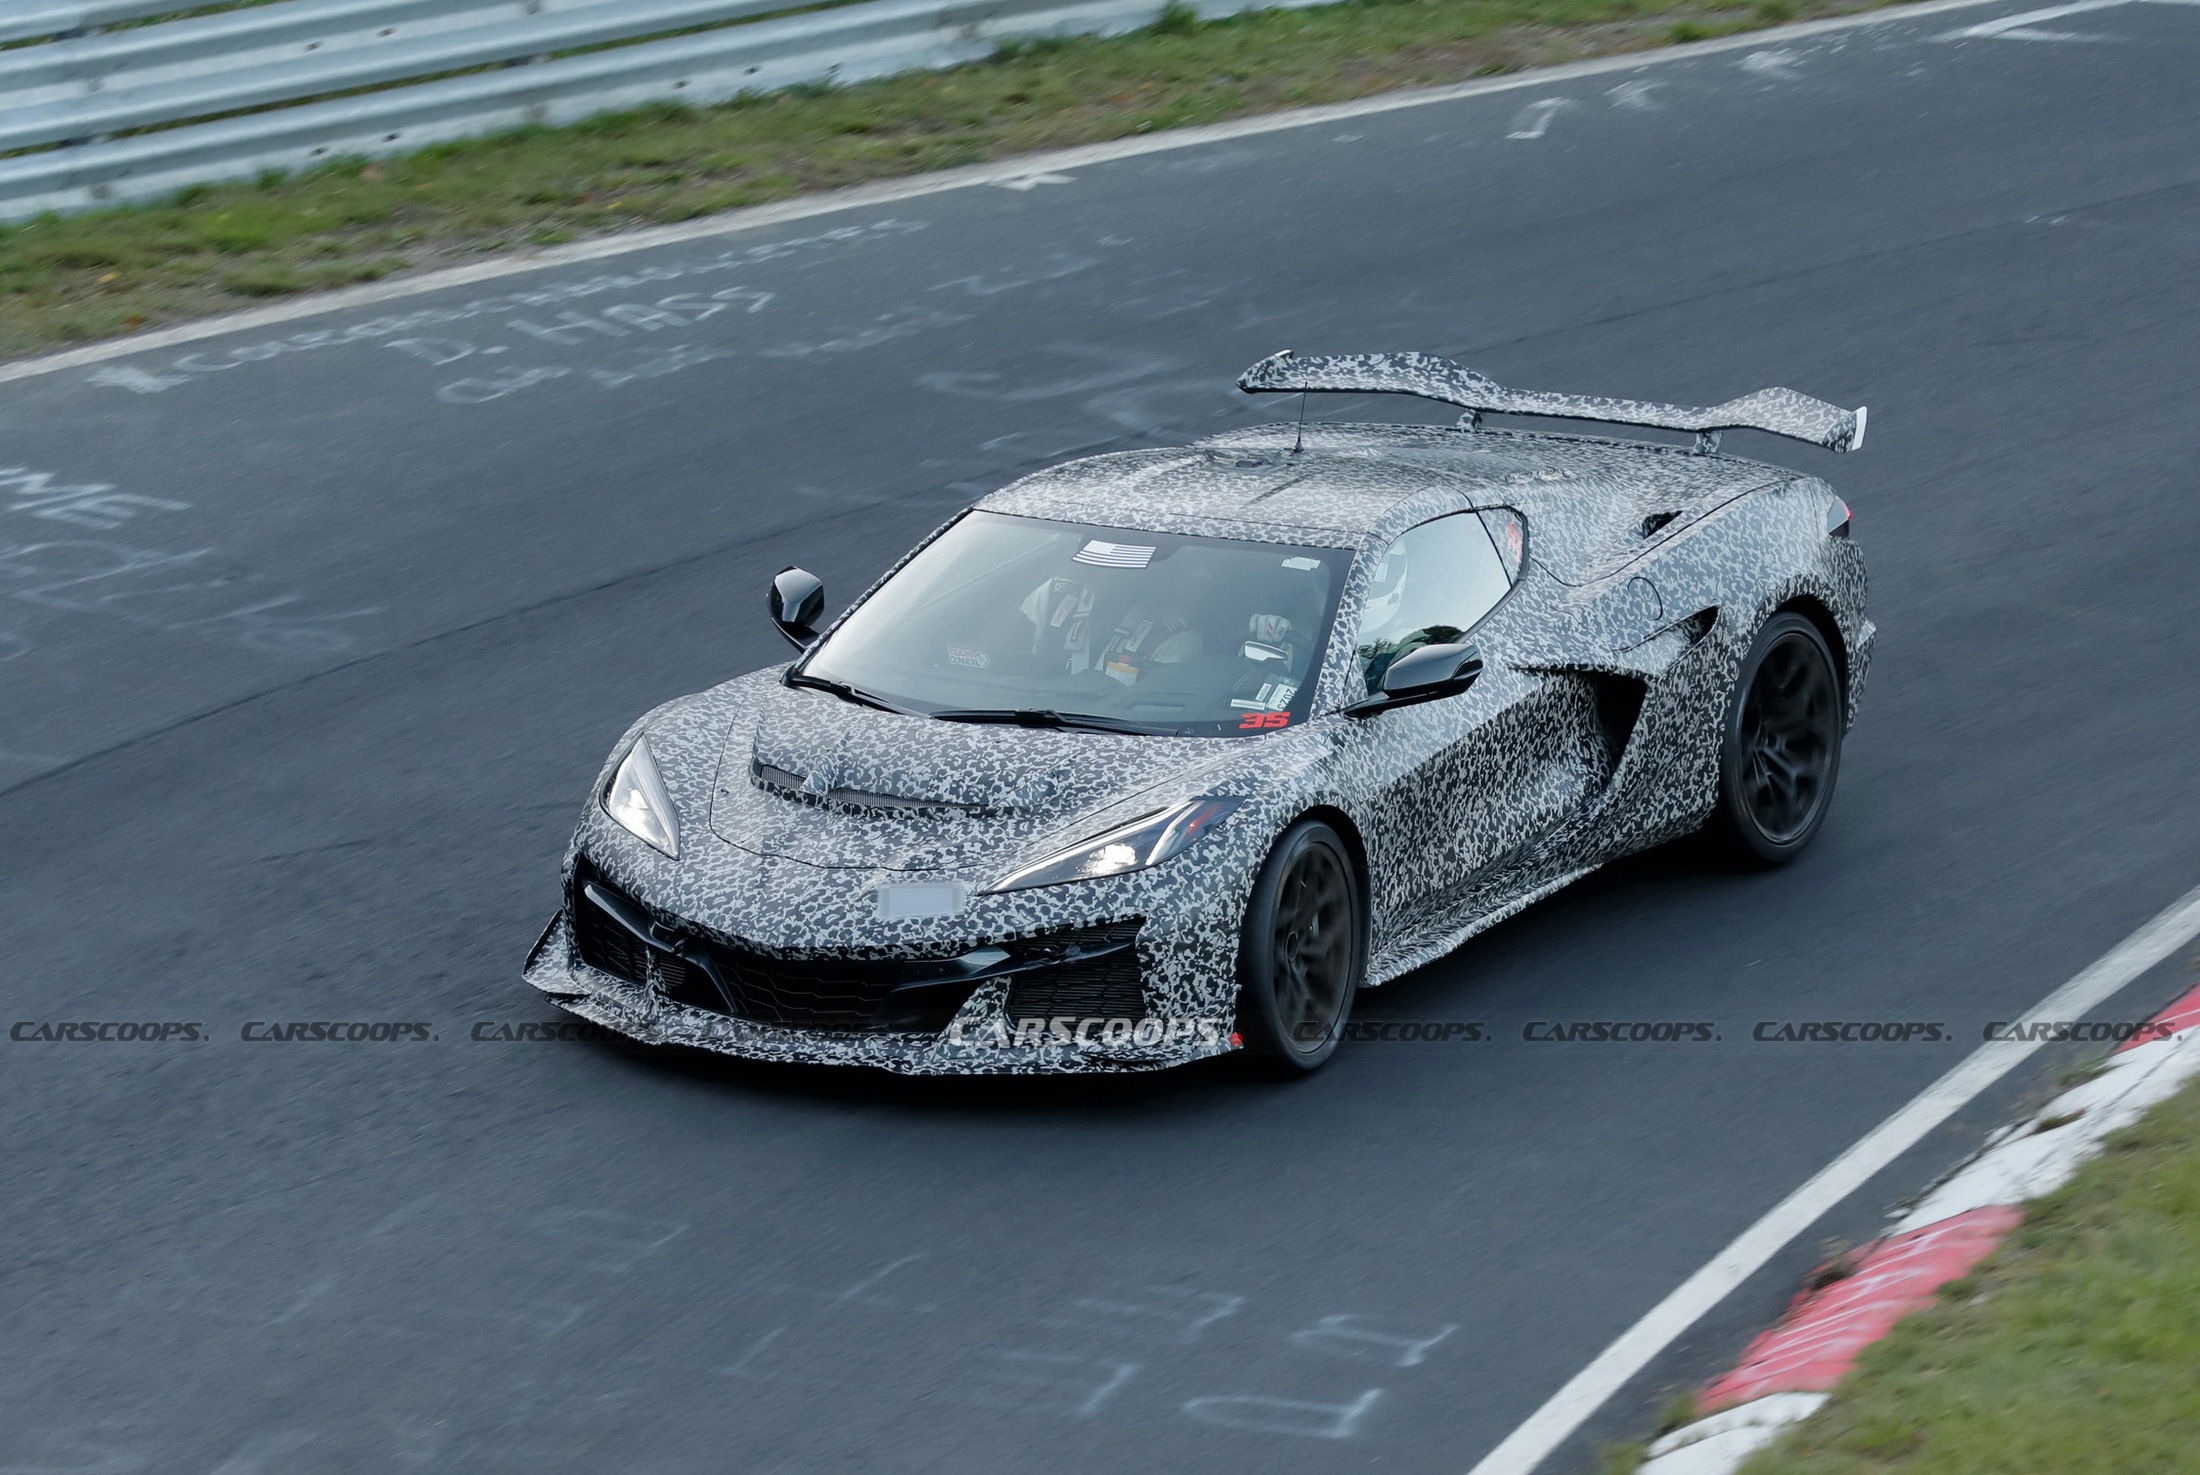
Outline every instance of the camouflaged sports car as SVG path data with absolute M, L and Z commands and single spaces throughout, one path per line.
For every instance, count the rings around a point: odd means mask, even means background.
M 1718 453 L 1719 431 L 1753 427 L 1841 452 L 1860 441 L 1866 416 L 1780 389 L 1700 408 L 1510 390 L 1445 360 L 1417 354 L 1297 358 L 1285 352 L 1240 377 L 1247 392 L 1409 393 L 1465 408 L 1457 427 L 1282 422 L 1173 449 L 1104 454 L 1028 475 L 952 519 L 829 626 L 820 581 L 796 568 L 775 578 L 768 606 L 800 656 L 651 711 L 617 745 L 591 795 L 568 857 L 566 902 L 527 962 L 526 979 L 566 1009 L 633 1037 L 773 1060 L 870 1065 L 907 1073 L 1145 1070 L 1238 1050 L 1273 1074 L 1311 1071 L 1335 1051 L 1357 990 L 1397 978 L 1610 859 L 1705 828 L 1739 858 L 1778 864 L 1805 847 L 1823 821 L 1874 641 L 1847 506 L 1817 477 Z M 1482 427 L 1484 411 L 1696 431 L 1693 447 Z

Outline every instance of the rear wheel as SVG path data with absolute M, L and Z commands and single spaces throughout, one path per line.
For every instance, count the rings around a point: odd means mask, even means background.
M 1727 709 L 1721 745 L 1719 800 L 1708 829 L 1713 840 L 1735 858 L 1761 865 L 1785 864 L 1808 844 L 1824 820 L 1837 778 L 1844 721 L 1842 693 L 1836 665 L 1822 633 L 1807 619 L 1791 612 L 1778 613 L 1760 629 L 1742 666 Z
M 1319 1068 L 1335 1051 L 1355 993 L 1364 978 L 1367 932 L 1352 853 L 1341 835 L 1326 822 L 1302 819 L 1281 837 L 1256 879 L 1241 941 L 1238 1029 L 1254 1069 L 1271 1076 L 1295 1077 Z

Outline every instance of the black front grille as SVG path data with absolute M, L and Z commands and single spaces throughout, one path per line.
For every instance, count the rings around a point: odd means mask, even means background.
M 576 868 L 568 901 L 575 949 L 585 964 L 693 1007 L 773 1025 L 834 1031 L 943 1029 L 982 981 L 1011 973 L 1011 1015 L 1141 1016 L 1145 1010 L 1134 943 L 1140 924 L 1130 921 L 990 944 L 972 940 L 957 951 L 1007 953 L 966 963 L 955 957 L 829 955 L 793 957 L 768 954 L 646 908 L 584 864 Z M 646 942 L 587 894 L 591 889 L 655 936 L 659 946 Z
M 1015 976 L 1010 986 L 1007 1014 L 1013 1019 L 1069 1017 L 1084 1018 L 1141 1018 L 1147 1012 L 1135 941 L 1141 923 L 1132 921 L 1064 933 L 1031 942 L 1060 950 L 1064 961 Z

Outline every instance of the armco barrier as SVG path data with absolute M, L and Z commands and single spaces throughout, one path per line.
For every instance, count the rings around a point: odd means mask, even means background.
M 562 0 L 494 0 L 286 0 L 276 4 L 0 51 L 0 150 L 36 150 L 0 160 L 0 220 L 158 196 L 189 184 L 312 166 L 340 156 L 382 156 L 432 143 L 670 100 L 701 104 L 802 83 L 842 82 L 979 60 L 1004 39 L 1129 32 L 1158 18 L 1163 0 L 870 0 L 806 14 L 751 20 L 788 8 L 788 0 Z M 148 8 L 118 4 L 41 7 L 48 21 L 96 15 L 93 25 Z M 1202 0 L 1193 7 L 1208 17 L 1276 6 L 1274 0 Z M 695 25 L 719 28 L 653 40 L 633 40 Z M 547 60 L 530 60 L 580 47 L 604 48 Z M 192 122 L 253 107 L 266 111 Z M 385 90 L 328 97 L 361 86 Z
M 0 52 L 0 108 L 24 108 L 126 88 L 151 86 L 268 63 L 319 61 L 357 48 L 403 46 L 433 33 L 522 21 L 544 12 L 546 0 L 286 0 L 217 14 L 138 27 L 65 36 L 43 44 Z M 558 0 L 560 13 L 584 4 L 615 4 L 618 0 Z M 5 0 L 0 0 L 0 27 L 7 27 Z
M 0 42 L 14 42 L 43 37 L 69 35 L 124 21 L 134 20 L 176 11 L 180 8 L 176 0 L 75 0 L 71 3 L 39 3 L 35 0 L 28 0 L 0 9 Z
M 325 0 L 290 2 L 0 53 L 0 152 L 164 124 L 567 51 L 785 10 L 788 0 L 604 0 L 566 10 L 457 26 L 417 36 L 397 34 L 406 19 L 420 20 L 416 3 L 344 4 Z M 29 100 L 58 88 L 68 92 L 43 103 Z M 260 45 L 267 32 L 279 39 Z

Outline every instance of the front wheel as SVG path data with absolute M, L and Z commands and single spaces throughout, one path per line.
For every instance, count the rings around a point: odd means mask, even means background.
M 1713 839 L 1734 858 L 1761 865 L 1781 865 L 1800 852 L 1819 829 L 1830 803 L 1839 766 L 1844 717 L 1840 680 L 1830 649 L 1816 626 L 1798 614 L 1783 611 L 1761 627 L 1743 663 L 1726 711 L 1720 752 L 1719 799 L 1708 829 Z
M 1238 1029 L 1255 1070 L 1274 1076 L 1296 1077 L 1320 1067 L 1334 1052 L 1365 970 L 1367 932 L 1352 853 L 1341 835 L 1327 823 L 1309 818 L 1294 825 L 1279 839 L 1255 882 L 1241 939 Z

